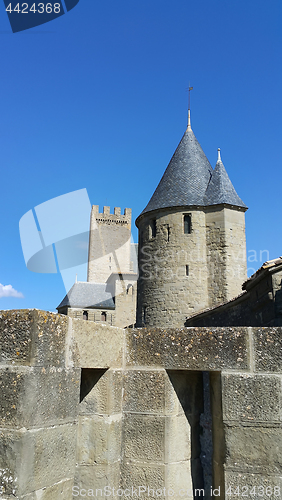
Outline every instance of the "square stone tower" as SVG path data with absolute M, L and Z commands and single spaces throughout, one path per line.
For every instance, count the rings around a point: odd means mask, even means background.
M 103 213 L 99 213 L 99 205 L 93 205 L 91 213 L 88 268 L 87 282 L 106 283 L 111 274 L 116 273 L 128 273 L 132 271 L 131 266 L 131 209 L 125 208 L 123 216 L 119 207 L 114 207 L 114 214 L 110 214 L 110 207 L 104 206 Z

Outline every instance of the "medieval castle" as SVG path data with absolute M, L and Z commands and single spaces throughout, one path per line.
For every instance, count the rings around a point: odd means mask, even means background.
M 216 166 L 212 168 L 192 130 L 189 115 L 188 127 L 151 199 L 136 221 L 139 230 L 138 267 L 135 246 L 131 242 L 131 211 L 105 207 L 102 214 L 94 204 L 91 215 L 87 282 L 76 282 L 58 307 L 59 315 L 36 310 L 1 311 L 0 316 L 1 355 L 0 362 L 1 405 L 0 412 L 0 497 L 6 500 L 72 500 L 76 498 L 170 498 L 174 500 L 259 498 L 275 500 L 282 498 L 282 356 L 282 258 L 267 262 L 248 280 L 246 273 L 245 212 L 247 207 L 237 194 L 222 163 L 219 150 Z
M 110 215 L 110 207 L 104 207 L 103 213 L 99 213 L 99 206 L 93 205 L 91 213 L 88 270 L 87 282 L 76 282 L 58 307 L 58 312 L 76 318 L 91 320 L 97 322 L 104 321 L 113 326 L 125 327 L 132 326 L 181 326 L 199 323 L 198 313 L 208 309 L 209 314 L 205 313 L 206 323 L 214 308 L 218 318 L 220 304 L 225 304 L 224 310 L 238 306 L 234 298 L 242 295 L 242 285 L 253 288 L 253 280 L 246 284 L 247 274 L 245 224 L 245 212 L 247 208 L 236 192 L 222 162 L 219 148 L 217 161 L 214 171 L 205 155 L 192 130 L 189 111 L 187 128 L 161 180 L 149 202 L 135 222 L 139 230 L 138 265 L 136 256 L 137 246 L 131 243 L 131 210 L 126 208 L 123 216 L 117 206 Z M 276 301 L 275 310 L 267 315 L 267 306 L 262 320 L 261 308 L 255 313 L 244 313 L 241 309 L 251 302 L 245 295 L 238 301 L 241 305 L 232 324 L 257 325 L 282 324 L 278 317 L 282 313 L 279 298 L 275 293 L 268 298 L 272 304 Z M 264 290 L 264 294 L 274 287 L 274 292 L 280 291 L 279 281 L 282 261 L 278 259 L 262 267 L 275 273 L 275 281 Z M 230 318 L 225 318 L 225 325 L 230 323 Z M 225 305 L 231 300 L 231 306 Z M 256 286 L 255 293 L 259 294 Z

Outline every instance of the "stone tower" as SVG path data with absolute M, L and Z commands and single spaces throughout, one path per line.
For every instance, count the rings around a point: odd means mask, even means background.
M 195 312 L 231 298 L 240 293 L 242 284 L 246 277 L 246 251 L 244 213 L 247 208 L 236 192 L 229 178 L 219 155 L 215 169 L 213 170 L 191 128 L 189 112 L 188 126 L 161 180 L 148 204 L 136 220 L 136 224 L 139 230 L 139 271 L 137 305 L 137 326 L 155 325 L 162 326 L 183 326 L 187 317 Z
M 132 270 L 130 265 L 131 261 L 131 209 L 125 207 L 124 214 L 121 214 L 121 210 L 118 206 L 114 208 L 114 214 L 110 214 L 110 207 L 103 207 L 103 213 L 99 213 L 99 206 L 93 204 L 91 214 L 90 227 L 89 252 L 87 282 L 106 283 L 109 277 L 114 273 L 130 273 Z

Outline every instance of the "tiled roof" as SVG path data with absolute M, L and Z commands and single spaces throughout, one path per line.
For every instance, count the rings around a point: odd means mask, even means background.
M 217 161 L 217 162 L 210 181 L 207 188 L 204 198 L 204 205 L 208 206 L 212 205 L 225 204 L 234 205 L 240 207 L 247 208 L 243 201 L 241 199 L 236 192 L 229 177 L 221 160 Z
M 76 282 L 72 287 L 68 293 L 62 301 L 57 308 L 58 310 L 63 307 L 75 307 L 88 309 L 91 308 L 97 308 L 114 309 L 115 307 L 114 301 L 111 293 L 106 290 L 106 284 L 100 284 L 88 282 Z
M 203 205 L 203 200 L 205 192 L 213 170 L 194 134 L 192 130 L 187 129 L 180 142 L 154 193 L 145 209 L 143 210 L 142 214 L 158 209 L 170 207 L 194 205 Z
M 254 279 L 262 275 L 269 270 L 270 270 L 275 272 L 279 270 L 279 271 L 282 269 L 276 269 L 274 268 L 279 268 L 282 264 L 282 255 L 281 257 L 271 260 L 267 261 L 253 274 L 243 283 L 242 288 L 245 289 L 254 281 Z
M 185 206 L 206 206 L 222 204 L 233 205 L 247 209 L 246 205 L 237 194 L 219 156 L 219 160 L 213 170 L 194 134 L 190 127 L 188 127 L 179 144 L 155 191 L 146 207 L 141 213 L 137 219 L 145 213 L 165 208 Z

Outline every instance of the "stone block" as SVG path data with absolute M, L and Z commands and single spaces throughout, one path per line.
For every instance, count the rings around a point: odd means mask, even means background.
M 43 424 L 51 425 L 68 421 L 74 421 L 77 417 L 79 399 L 80 379 L 80 370 L 76 369 L 67 370 L 63 368 L 49 367 L 11 367 L 0 370 L 0 391 L 6 396 L 2 398 L 0 408 L 0 427 L 19 428 L 24 427 L 28 428 L 41 426 Z
M 166 417 L 165 434 L 166 434 L 165 441 L 165 463 L 180 462 L 186 461 L 191 459 L 191 427 L 187 418 L 184 413 L 181 415 Z
M 120 414 L 115 414 L 111 416 L 97 416 L 89 417 L 81 416 L 79 419 L 77 446 L 77 459 L 78 463 L 86 465 L 103 464 L 113 463 L 120 461 L 121 455 L 122 415 Z
M 267 423 L 280 423 L 282 415 L 281 410 L 281 403 L 282 393 L 281 378 L 274 375 L 263 375 L 235 374 L 222 374 L 223 421 L 252 422 L 256 424 L 260 422 Z
M 94 369 L 82 369 L 81 402 L 79 406 L 79 411 L 80 415 L 106 414 L 120 413 L 122 409 L 122 371 L 111 369 L 106 370 L 102 369 L 98 370 Z
M 32 334 L 34 322 L 33 319 L 33 311 L 29 310 L 11 310 L 7 311 L 1 311 L 0 316 L 0 330 L 1 352 L 0 359 L 2 364 L 7 364 L 13 362 L 23 364 L 30 364 L 31 358 L 31 354 Z
M 72 500 L 72 495 L 73 479 L 67 479 L 55 484 L 50 487 L 44 488 L 36 491 L 30 494 L 22 496 L 20 500 L 39 500 L 37 499 L 44 500 Z
M 100 324 L 92 322 L 88 322 L 77 319 L 72 319 L 72 328 L 75 341 L 78 351 L 78 355 L 77 366 L 84 368 L 117 368 L 122 366 L 124 338 L 124 330 L 120 328 Z
M 131 370 L 124 373 L 124 403 L 123 405 L 124 411 L 154 414 L 165 414 L 165 385 L 167 377 L 165 370 L 150 371 L 144 370 Z
M 0 339 L 2 348 L 1 351 L 1 363 L 6 364 L 11 363 L 36 366 L 65 366 L 66 362 L 70 362 L 72 357 L 75 358 L 75 348 L 71 349 L 71 339 L 68 338 L 68 317 L 43 311 L 35 310 L 18 310 L 16 311 L 1 311 L 0 316 Z M 66 345 L 69 339 L 68 351 L 69 359 L 66 360 Z
M 8 494 L 12 494 L 15 489 L 15 495 L 21 496 L 43 488 L 51 486 L 62 480 L 73 478 L 75 465 L 76 425 L 72 424 L 67 424 L 55 427 L 32 430 L 23 429 L 19 431 L 12 431 L 2 430 L 0 436 L 0 469 L 10 474 L 11 481 L 4 485 Z
M 166 487 L 169 491 L 170 497 L 176 500 L 182 499 L 189 500 L 194 500 L 194 490 L 192 478 L 191 465 L 191 461 L 185 461 L 183 462 L 175 463 L 166 465 Z
M 125 459 L 141 461 L 143 460 L 147 460 L 155 462 L 163 462 L 165 457 L 165 417 L 161 416 L 158 417 L 146 415 L 142 416 L 139 415 L 125 414 L 123 428 L 123 440 L 122 444 L 124 452 Z
M 282 359 L 281 355 L 282 347 L 282 327 L 268 327 L 266 328 L 252 328 L 253 336 L 254 340 L 255 360 L 255 370 L 259 372 L 265 371 L 266 372 L 275 372 L 282 373 Z
M 206 328 L 194 327 L 169 329 L 149 327 L 140 329 L 126 329 L 126 358 L 127 366 L 150 366 L 163 367 L 167 369 L 196 370 L 221 370 L 225 368 L 240 370 L 244 370 L 248 369 L 248 330 L 244 327 Z
M 1 495 L 9 497 L 15 497 L 18 493 L 20 485 L 19 480 L 19 473 L 21 466 L 21 461 L 23 446 L 22 437 L 24 432 L 10 431 L 0 429 L 0 491 Z
M 226 453 L 226 467 L 234 470 L 259 473 L 282 475 L 282 458 L 281 454 L 282 444 L 282 428 L 256 427 L 248 427 L 225 427 Z
M 157 498 L 156 490 L 163 490 L 165 487 L 165 465 L 158 464 L 142 463 L 136 464 L 129 462 L 124 462 L 121 469 L 121 476 L 120 487 L 124 490 L 128 490 L 125 492 L 131 494 L 127 497 L 130 500 L 138 497 L 144 500 L 152 499 L 153 495 L 152 489 L 155 493 L 153 497 Z M 147 490 L 148 488 L 152 491 L 151 492 Z M 138 490 L 140 486 L 141 490 Z
M 118 489 L 119 485 L 120 473 L 120 464 L 116 463 L 114 464 L 110 464 L 78 465 L 76 468 L 74 484 L 74 492 L 73 497 L 82 498 L 75 493 L 83 488 L 88 494 L 89 490 L 93 490 L 94 494 L 97 498 L 105 498 L 105 492 L 109 491 L 109 487 L 112 494 L 112 488 Z M 102 495 L 100 494 L 102 489 Z
M 282 479 L 281 475 L 269 475 L 240 472 L 229 470 L 225 472 L 225 496 L 218 497 L 219 500 L 227 498 L 230 500 L 237 500 L 242 498 L 268 500 L 277 500 L 281 498 L 282 494 Z M 231 493 L 227 495 L 227 491 Z

